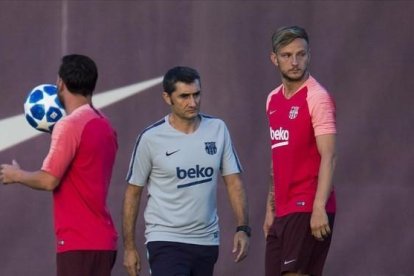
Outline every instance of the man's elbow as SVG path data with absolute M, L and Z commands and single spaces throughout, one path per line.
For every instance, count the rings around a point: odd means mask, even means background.
M 49 173 L 45 171 L 41 171 L 36 174 L 36 182 L 40 184 L 41 185 L 37 185 L 39 190 L 40 189 L 47 191 L 52 191 L 56 189 L 60 182 L 60 179 Z
M 43 190 L 52 192 L 55 188 L 55 186 L 50 184 L 46 184 L 44 185 L 43 186 Z
M 59 181 L 53 180 L 49 181 L 46 181 L 43 186 L 43 189 L 46 191 L 51 191 L 51 192 L 55 190 L 57 187 L 59 183 Z

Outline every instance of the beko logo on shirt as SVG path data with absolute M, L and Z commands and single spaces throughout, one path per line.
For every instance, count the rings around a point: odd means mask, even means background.
M 280 127 L 280 128 L 275 130 L 270 127 L 270 134 L 271 140 L 277 142 L 272 144 L 272 149 L 277 147 L 289 145 L 289 131 Z
M 214 173 L 214 169 L 211 167 L 203 167 L 199 165 L 197 165 L 193 168 L 185 169 L 179 168 L 181 167 L 176 167 L 176 172 L 177 178 L 181 180 L 188 179 L 195 179 L 195 181 L 178 185 L 177 186 L 178 189 L 205 183 L 212 181 L 212 177 Z
M 194 168 L 189 168 L 188 170 L 182 169 L 179 167 L 176 168 L 177 176 L 180 179 L 191 178 L 210 177 L 213 175 L 214 171 L 215 170 L 211 167 L 201 167 L 200 165 L 196 165 L 196 167 Z
M 273 130 L 274 129 L 270 128 L 270 136 L 272 140 L 276 140 L 279 141 L 283 140 L 284 141 L 288 141 L 289 139 L 289 131 L 284 129 L 281 126 L 279 129 Z

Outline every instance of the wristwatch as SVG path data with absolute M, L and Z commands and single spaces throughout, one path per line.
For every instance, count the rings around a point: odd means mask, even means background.
M 251 235 L 251 228 L 247 225 L 240 225 L 242 226 L 237 226 L 236 231 L 237 232 L 241 231 L 245 232 L 248 237 L 252 236 Z

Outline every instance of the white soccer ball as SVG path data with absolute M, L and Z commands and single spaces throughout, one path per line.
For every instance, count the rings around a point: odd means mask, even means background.
M 26 120 L 31 126 L 37 130 L 45 132 L 51 132 L 56 122 L 66 115 L 66 113 L 57 95 L 57 89 L 56 85 L 48 84 L 42 84 L 37 86 L 30 91 L 24 104 L 24 108 Z

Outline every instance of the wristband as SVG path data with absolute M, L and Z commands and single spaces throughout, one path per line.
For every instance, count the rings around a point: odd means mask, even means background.
M 241 231 L 246 233 L 246 234 L 249 238 L 251 235 L 251 228 L 247 225 L 240 225 L 242 226 L 237 226 L 236 231 L 237 232 Z

